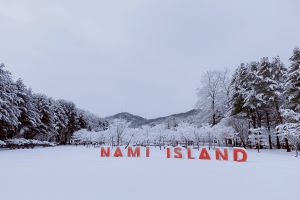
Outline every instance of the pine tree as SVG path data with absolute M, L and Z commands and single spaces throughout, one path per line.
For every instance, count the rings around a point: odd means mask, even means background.
M 285 84 L 287 77 L 287 70 L 282 62 L 281 62 L 279 57 L 275 57 L 272 62 L 272 77 L 271 77 L 275 82 L 275 84 L 273 84 L 274 95 L 273 108 L 275 108 L 274 113 L 274 117 L 276 120 L 275 124 L 277 125 L 283 123 L 283 120 L 280 111 L 280 107 L 284 106 L 285 98 L 284 94 L 285 88 Z M 277 133 L 276 138 L 277 148 L 279 149 L 281 148 L 280 141 L 278 134 Z
M 55 130 L 56 130 L 58 134 L 55 138 L 55 142 L 61 143 L 60 142 L 62 134 L 63 135 L 67 132 L 67 128 L 69 121 L 66 113 L 64 109 L 60 100 L 54 102 L 53 111 L 54 109 L 54 122 Z
M 34 94 L 33 97 L 35 103 L 38 111 L 40 120 L 41 122 L 39 125 L 39 134 L 35 136 L 35 139 L 51 141 L 55 140 L 57 133 L 55 129 L 54 118 L 53 100 L 44 95 L 40 94 Z
M 239 106 L 243 107 L 242 108 L 241 112 L 245 115 L 246 115 L 249 120 L 249 125 L 251 124 L 253 128 L 261 127 L 261 113 L 260 109 L 262 106 L 262 100 L 258 94 L 257 93 L 259 85 L 259 79 L 257 75 L 258 71 L 259 63 L 255 62 L 252 62 L 241 68 L 243 77 L 242 75 L 240 82 L 237 84 L 240 84 L 240 96 L 241 94 L 243 100 L 243 104 Z
M 244 106 L 245 101 L 244 96 L 243 90 L 244 92 L 243 84 L 245 79 L 247 75 L 247 69 L 245 65 L 246 64 L 241 64 L 236 70 L 232 77 L 230 94 L 231 110 L 231 115 L 236 115 L 244 112 L 245 111 L 243 106 Z
M 21 79 L 18 79 L 16 83 L 16 94 L 20 99 L 19 103 L 18 101 L 18 106 L 20 111 L 20 115 L 18 119 L 20 123 L 19 123 L 17 132 L 20 137 L 24 137 L 26 139 L 32 139 L 38 132 L 37 128 L 40 123 L 41 123 L 38 112 L 34 103 L 33 100 L 32 94 L 30 90 L 28 90 Z
M 300 111 L 300 50 L 299 48 L 295 48 L 293 52 L 293 56 L 290 58 L 291 64 L 288 71 L 288 77 L 286 85 L 286 92 L 288 99 L 288 104 L 289 108 L 295 111 Z
M 74 103 L 73 102 L 69 102 L 64 100 L 61 100 L 59 101 L 65 113 L 68 120 L 68 125 L 67 123 L 66 131 L 62 134 L 60 136 L 60 143 L 63 144 L 69 144 L 72 136 L 74 132 L 80 129 L 80 127 L 78 124 L 78 116 L 77 109 Z
M 91 130 L 106 130 L 109 124 L 104 120 L 94 115 L 82 110 L 77 109 L 74 103 L 61 100 L 56 101 L 44 95 L 38 94 L 33 94 L 30 89 L 27 88 L 21 79 L 20 79 L 15 82 L 12 78 L 10 72 L 4 69 L 4 64 L 0 64 L 0 141 L 17 137 L 28 139 L 35 139 L 53 141 L 66 144 L 69 143 L 74 132 L 82 128 L 88 128 Z
M 16 131 L 19 124 L 19 123 L 18 119 L 20 115 L 20 111 L 18 107 L 18 102 L 20 102 L 21 101 L 16 94 L 16 86 L 12 80 L 10 72 L 4 70 L 4 64 L 0 64 L 0 140 L 3 140 L 14 137 L 16 135 Z
M 276 92 L 276 87 L 277 83 L 273 78 L 272 70 L 273 66 L 272 65 L 269 61 L 267 57 L 263 57 L 260 62 L 258 71 L 257 76 L 258 79 L 256 88 L 257 94 L 257 96 L 260 100 L 260 108 L 258 108 L 261 112 L 265 114 L 265 118 L 267 129 L 269 148 L 272 149 L 272 143 L 271 128 L 270 115 L 272 114 L 274 106 L 275 106 Z
M 290 59 L 291 64 L 288 70 L 287 76 L 287 80 L 285 86 L 285 95 L 287 99 L 287 100 L 283 108 L 282 112 L 287 112 L 284 110 L 288 110 L 290 109 L 295 112 L 298 113 L 300 112 L 300 50 L 297 46 L 293 51 L 293 55 Z M 290 151 L 288 139 L 287 137 L 284 137 L 288 153 Z

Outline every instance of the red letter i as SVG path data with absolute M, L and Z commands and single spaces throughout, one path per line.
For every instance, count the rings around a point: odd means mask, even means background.
M 148 147 L 146 147 L 146 157 L 150 157 L 150 148 Z
M 166 150 L 167 154 L 167 158 L 170 158 L 171 156 L 170 148 L 168 147 Z

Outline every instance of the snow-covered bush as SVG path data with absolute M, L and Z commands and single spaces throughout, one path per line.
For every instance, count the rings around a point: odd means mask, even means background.
M 217 145 L 226 145 L 225 139 L 232 138 L 235 134 L 234 129 L 230 127 L 225 125 L 225 123 L 220 123 L 217 125 L 212 127 L 208 124 L 198 127 L 192 124 L 186 123 L 179 123 L 178 126 L 169 129 L 163 124 L 155 126 L 145 126 L 138 128 L 129 128 L 128 124 L 124 122 L 119 121 L 111 124 L 107 130 L 97 132 L 93 131 L 89 131 L 85 129 L 75 132 L 72 138 L 72 144 L 85 144 L 104 145 L 120 146 L 118 145 L 128 146 L 129 144 L 134 145 L 153 145 L 161 147 L 169 145 L 174 145 L 172 146 L 180 145 L 187 146 L 192 145 L 196 145 L 198 146 L 207 144 L 211 147 Z
M 280 134 L 278 135 L 287 138 L 291 143 L 294 147 L 296 151 L 296 156 L 298 156 L 298 149 L 300 145 L 300 123 L 287 123 L 280 125 L 276 127 L 276 129 Z
M 74 133 L 72 137 L 71 142 L 74 144 L 100 144 L 105 143 L 106 140 L 105 140 L 103 132 L 104 131 L 100 132 L 88 131 L 87 129 L 83 129 Z
M 6 146 L 6 143 L 1 140 L 0 141 L 0 147 Z
M 300 145 L 300 114 L 289 109 L 283 109 L 285 110 L 281 110 L 282 115 L 284 118 L 286 122 L 286 123 L 278 125 L 276 128 L 277 132 L 279 133 L 278 135 L 289 140 L 290 142 L 294 147 L 296 151 L 296 156 L 298 156 L 298 149 Z
M 57 145 L 54 143 L 53 143 L 46 141 L 42 141 L 31 139 L 17 138 L 19 139 L 10 139 L 5 141 L 7 147 L 11 148 L 26 147 L 45 146 L 44 147 L 48 146 L 48 147 Z
M 265 145 L 267 132 L 268 130 L 266 128 L 262 127 L 260 128 L 255 128 L 249 129 L 249 139 L 253 145 L 254 144 L 255 144 L 258 151 L 259 152 L 260 147 L 263 145 Z

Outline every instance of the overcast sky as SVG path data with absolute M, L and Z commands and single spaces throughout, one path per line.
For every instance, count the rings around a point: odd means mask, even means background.
M 242 62 L 257 60 L 263 56 L 274 56 L 279 55 L 286 64 L 294 47 L 300 45 L 300 0 L 254 0 L 250 1 L 232 0 L 221 1 L 209 0 L 205 1 L 197 0 L 105 0 L 82 1 L 46 0 L 0 0 L 0 62 L 4 62 L 15 78 L 21 77 L 28 86 L 32 87 L 34 91 L 44 93 L 55 98 L 62 98 L 73 101 L 80 107 L 91 111 L 101 116 L 105 116 L 126 111 L 149 118 L 187 111 L 194 107 L 196 100 L 196 89 L 200 83 L 201 74 L 209 69 L 235 68 Z

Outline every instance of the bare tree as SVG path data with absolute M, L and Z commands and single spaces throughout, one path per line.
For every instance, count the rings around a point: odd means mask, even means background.
M 200 148 L 200 143 L 202 138 L 200 133 L 198 132 L 200 131 L 194 130 L 193 135 L 194 133 L 194 140 L 196 143 L 198 151 Z
M 238 118 L 231 117 L 229 121 L 229 123 L 235 130 L 238 134 L 237 135 L 241 141 L 242 144 L 245 149 L 247 146 L 249 134 L 249 124 L 248 120 L 241 118 L 242 119 Z
M 230 90 L 229 89 L 229 80 L 228 76 L 229 76 L 228 70 L 224 70 L 226 71 L 207 71 L 202 77 L 201 83 L 202 82 L 201 86 L 198 90 L 197 94 L 199 99 L 198 98 L 197 106 L 198 108 L 208 112 L 209 114 L 210 112 L 211 122 L 212 126 L 216 125 L 218 121 L 219 116 L 217 115 L 221 115 L 228 109 L 229 101 L 228 102 Z
M 122 119 L 115 119 L 111 124 L 109 128 L 109 132 L 112 145 L 113 147 L 115 141 L 116 143 L 116 145 L 119 146 L 122 144 L 123 138 L 126 133 L 126 129 L 128 128 L 130 124 L 126 121 Z

